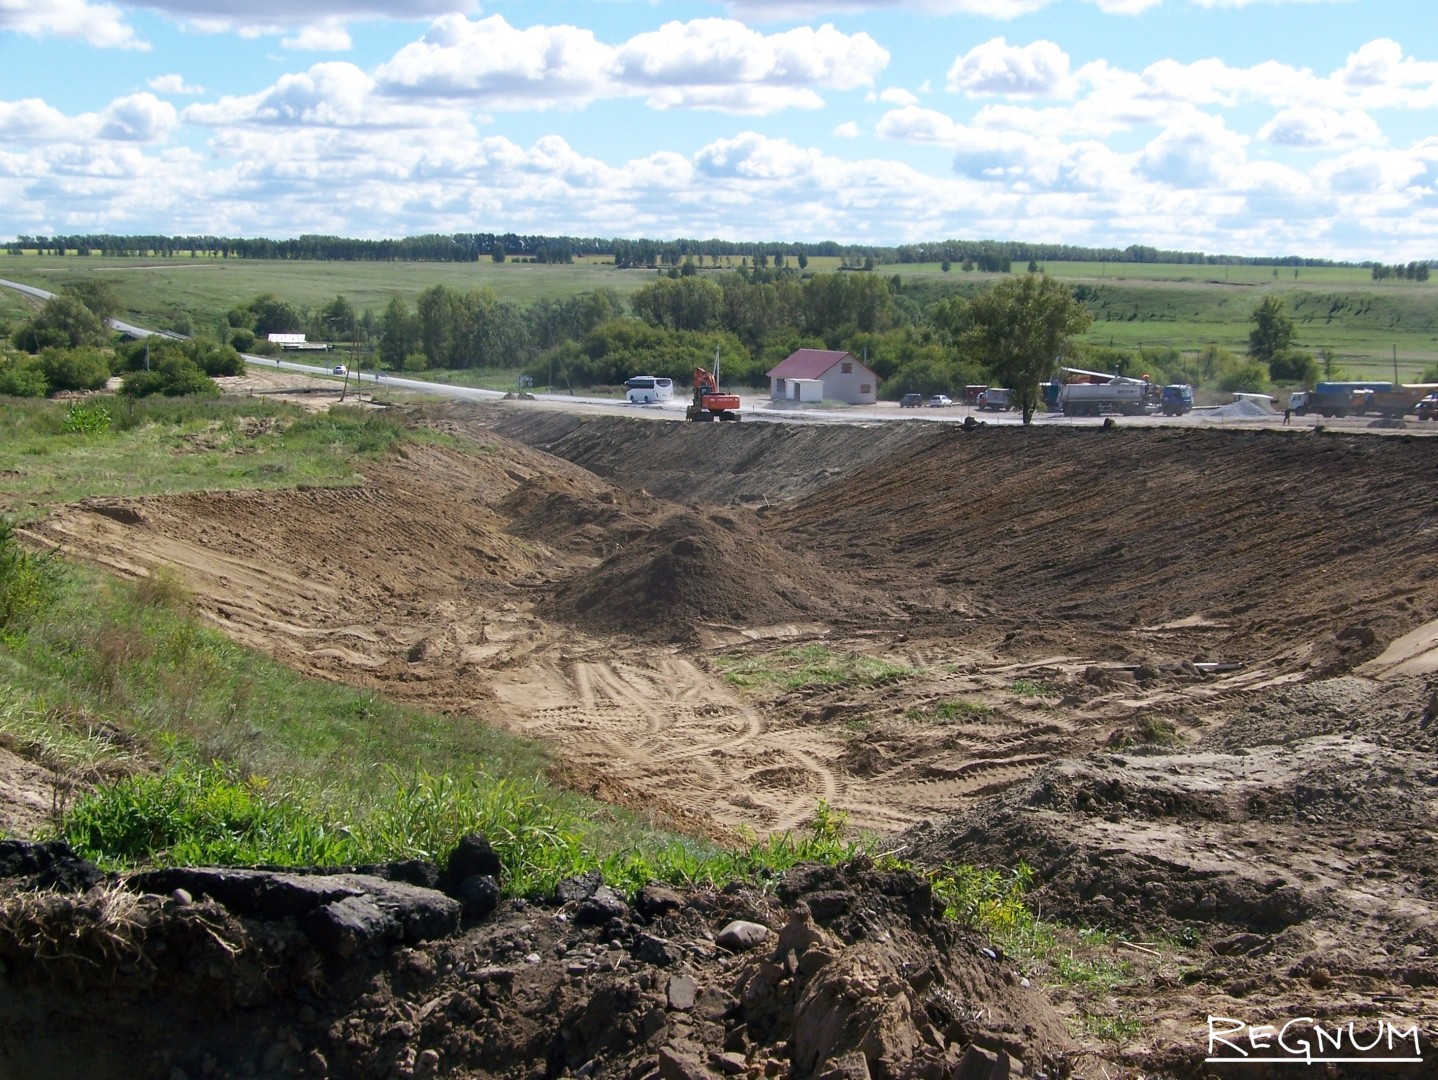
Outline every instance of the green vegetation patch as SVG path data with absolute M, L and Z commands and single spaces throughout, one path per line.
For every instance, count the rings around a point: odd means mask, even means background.
M 9 399 L 0 413 L 0 474 L 5 477 L 7 512 L 18 521 L 42 517 L 47 507 L 102 495 L 141 496 L 199 490 L 279 488 L 307 485 L 338 486 L 360 483 L 355 461 L 382 459 L 407 441 L 444 439 L 440 434 L 407 428 L 389 415 L 340 406 L 316 415 L 284 403 L 245 399 L 133 399 L 98 397 L 74 404 L 32 399 Z
M 917 674 L 916 669 L 852 652 L 838 652 L 824 645 L 808 645 L 787 648 L 761 655 L 721 654 L 714 661 L 730 682 L 746 689 L 781 693 L 846 686 L 875 686 Z
M 906 719 L 914 721 L 945 724 L 985 716 L 993 710 L 985 703 L 961 699 L 948 699 L 910 708 L 904 714 Z
M 507 891 L 521 896 L 545 892 L 562 879 L 598 867 L 615 887 L 636 888 L 649 880 L 726 883 L 810 861 L 844 861 L 865 849 L 847 836 L 844 816 L 820 804 L 811 829 L 724 848 L 658 830 L 645 821 L 548 785 L 542 747 L 477 721 L 404 708 L 369 692 L 306 679 L 201 625 L 181 584 L 164 574 L 134 583 L 118 582 L 25 550 L 8 527 L 0 535 L 0 597 L 10 598 L 0 640 L 0 742 L 55 771 L 54 830 L 85 856 L 111 868 L 141 864 L 334 865 L 416 858 L 439 860 L 467 832 L 486 834 L 505 862 Z M 66 777 L 100 782 L 77 796 Z
M 1057 691 L 1051 686 L 1041 681 L 1021 678 L 1013 681 L 1010 686 L 1011 693 L 1021 697 L 1044 697 L 1057 696 Z

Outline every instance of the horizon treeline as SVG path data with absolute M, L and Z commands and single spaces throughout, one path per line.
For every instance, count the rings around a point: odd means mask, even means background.
M 122 235 L 101 233 L 46 236 L 20 235 L 3 246 L 12 257 L 36 250 L 41 255 L 120 257 L 177 257 L 266 260 L 439 262 L 524 261 L 565 264 L 587 257 L 610 258 L 621 268 L 678 267 L 687 263 L 732 268 L 736 259 L 761 267 L 794 259 L 802 269 L 811 257 L 838 258 L 857 267 L 927 263 L 973 264 L 985 269 L 1007 269 L 1009 264 L 1053 261 L 1295 267 L 1375 266 L 1376 260 L 1357 263 L 1293 256 L 1271 257 L 1236 256 L 1162 249 L 1134 244 L 1121 249 L 985 240 L 946 240 L 891 246 L 841 244 L 837 242 L 727 241 L 713 238 L 661 240 L 484 233 L 431 234 L 395 239 L 372 240 L 325 235 L 306 235 L 284 240 L 193 235 Z

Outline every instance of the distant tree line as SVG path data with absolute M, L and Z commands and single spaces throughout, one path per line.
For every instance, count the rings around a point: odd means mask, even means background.
M 610 239 L 486 232 L 424 235 L 397 239 L 371 240 L 311 234 L 284 240 L 193 235 L 115 235 L 111 234 L 21 235 L 4 246 L 10 255 L 36 250 L 42 254 L 117 257 L 199 257 L 274 260 L 456 262 L 523 260 L 564 264 L 580 257 L 611 258 L 620 268 L 706 267 L 717 269 L 784 267 L 806 268 L 810 257 L 839 258 L 847 269 L 871 269 L 886 264 L 940 263 L 991 272 L 1009 272 L 1013 263 L 1031 266 L 1052 261 L 1313 267 L 1351 264 L 1292 256 L 1271 258 L 1218 255 L 1131 245 L 1122 249 L 1018 242 L 946 240 L 896 246 L 846 245 L 835 242 L 731 241 L 716 239 Z
M 1376 263 L 1371 266 L 1371 275 L 1373 280 L 1377 281 L 1395 279 L 1422 282 L 1429 280 L 1430 263 L 1414 261 L 1406 264 L 1385 265 Z

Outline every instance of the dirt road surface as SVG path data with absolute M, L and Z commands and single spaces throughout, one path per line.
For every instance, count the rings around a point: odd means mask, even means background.
M 1112 1059 L 1134 1069 L 1189 1070 L 1205 1016 L 1387 1016 L 1432 1027 L 1438 1020 L 1437 881 L 1438 514 L 1429 493 L 1438 468 L 1438 441 L 1401 433 L 1137 426 L 1026 430 L 926 424 L 699 425 L 588 415 L 512 402 L 413 410 L 482 453 L 423 446 L 369 470 L 363 488 L 98 500 L 63 509 L 32 530 L 33 538 L 126 576 L 177 567 L 216 626 L 304 671 L 537 736 L 552 747 L 565 782 L 714 835 L 797 827 L 823 798 L 893 847 L 934 859 L 1034 866 L 1044 913 L 1129 933 L 1139 974 L 1114 999 L 1142 1024 L 1113 1048 Z M 723 673 L 739 664 L 774 669 L 817 647 L 849 668 L 868 661 L 884 674 L 870 682 L 738 686 Z M 1178 969 L 1162 941 L 1203 940 L 1205 961 Z

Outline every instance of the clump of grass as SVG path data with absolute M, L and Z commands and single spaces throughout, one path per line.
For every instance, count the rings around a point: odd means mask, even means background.
M 853 652 L 838 652 L 824 645 L 808 645 L 787 648 L 761 655 L 722 654 L 714 660 L 730 682 L 743 688 L 783 693 L 846 686 L 867 687 L 888 683 L 917 673 L 915 669 Z
M 1067 1020 L 1069 1025 L 1077 1034 L 1087 1034 L 1109 1042 L 1118 1043 L 1125 1043 L 1141 1035 L 1144 1029 L 1141 1021 L 1123 1014 L 1113 1015 L 1083 1011 Z
M 1052 686 L 1040 681 L 1020 678 L 1013 681 L 1010 687 L 1011 692 L 1020 697 L 1044 697 L 1055 696 L 1057 692 Z
M 847 819 L 821 802 L 807 834 L 780 833 L 733 851 L 672 838 L 606 854 L 602 836 L 584 816 L 567 811 L 543 782 L 493 778 L 480 773 L 433 775 L 420 771 L 405 780 L 393 773 L 382 795 L 357 812 L 311 794 L 279 790 L 264 779 L 215 763 L 201 768 L 181 763 L 157 775 L 131 776 L 80 799 L 66 818 L 62 834 L 77 852 L 111 868 L 141 864 L 318 866 L 363 864 L 418 857 L 438 862 L 468 832 L 487 836 L 505 868 L 505 891 L 518 896 L 544 895 L 560 880 L 599 867 L 611 885 L 630 892 L 650 881 L 716 885 L 782 871 L 803 861 L 841 862 L 858 855 L 861 845 L 844 837 Z
M 1040 922 L 1024 899 L 1033 882 L 1033 870 L 1021 861 L 1011 872 L 967 865 L 945 866 L 931 876 L 934 893 L 943 904 L 945 917 L 985 934 L 1010 951 L 1022 942 L 1031 940 L 1040 930 Z
M 911 708 L 904 713 L 905 718 L 913 721 L 947 723 L 988 715 L 993 710 L 985 703 L 959 699 L 950 699 Z

